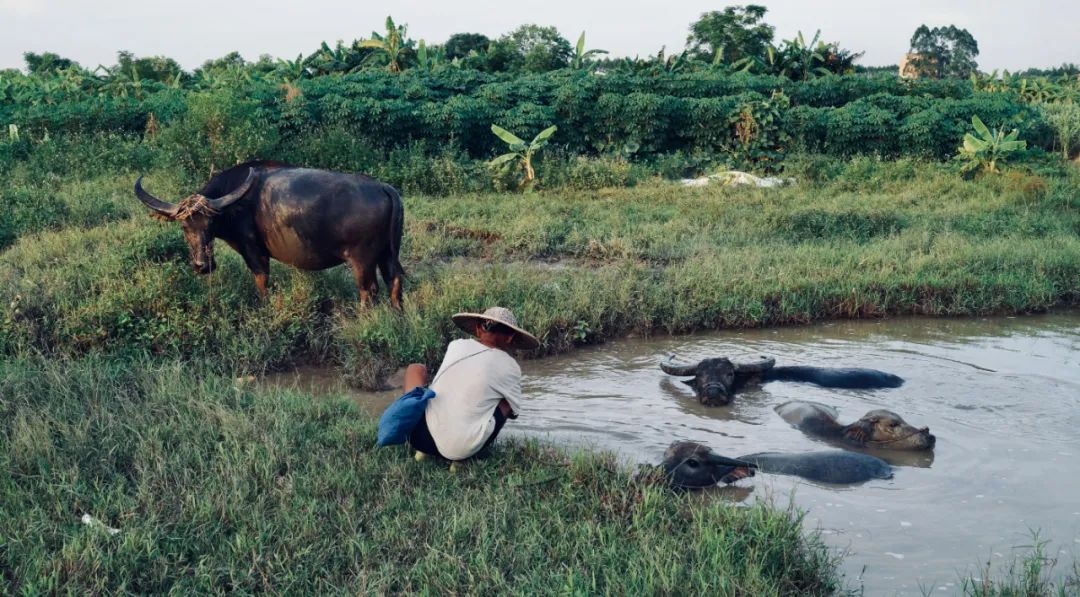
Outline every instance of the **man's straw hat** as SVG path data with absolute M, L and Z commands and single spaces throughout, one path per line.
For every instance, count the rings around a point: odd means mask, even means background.
M 508 309 L 496 306 L 488 309 L 483 314 L 466 312 L 458 313 L 452 316 L 452 321 L 461 329 L 469 334 L 476 335 L 476 324 L 482 321 L 491 321 L 507 327 L 515 331 L 514 337 L 511 346 L 516 349 L 531 350 L 539 347 L 539 341 L 535 336 L 520 327 L 514 314 Z

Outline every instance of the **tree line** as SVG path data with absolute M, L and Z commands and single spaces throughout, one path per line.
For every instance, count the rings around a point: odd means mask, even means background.
M 463 68 L 495 73 L 538 73 L 567 68 L 607 71 L 631 71 L 659 67 L 668 70 L 694 70 L 707 69 L 777 75 L 799 80 L 825 75 L 870 72 L 896 67 L 862 67 L 855 63 L 864 54 L 821 39 L 820 30 L 811 36 L 800 32 L 790 39 L 776 40 L 775 28 L 765 21 L 767 8 L 753 4 L 704 13 L 690 25 L 684 50 L 668 53 L 665 48 L 647 57 L 610 58 L 605 50 L 587 47 L 584 31 L 573 44 L 554 27 L 527 23 L 495 39 L 479 33 L 456 33 L 438 45 L 410 37 L 407 26 L 388 16 L 381 30 L 347 43 L 340 40 L 332 45 L 325 42 L 310 52 L 291 59 L 262 55 L 252 63 L 236 52 L 207 61 L 189 73 L 173 59 L 165 56 L 139 57 L 121 50 L 114 65 L 86 69 L 74 60 L 49 52 L 24 54 L 27 72 L 32 75 L 58 75 L 115 81 L 114 88 L 131 87 L 135 81 L 149 80 L 185 87 L 211 87 L 215 78 L 241 70 L 256 76 L 275 76 L 286 82 L 307 77 L 350 73 L 368 69 L 384 69 L 394 73 L 409 69 Z M 920 77 L 966 77 L 977 70 L 978 43 L 967 30 L 953 26 L 929 28 L 923 24 L 913 34 L 910 45 Z M 1076 65 L 1065 65 L 1047 74 L 1076 70 Z

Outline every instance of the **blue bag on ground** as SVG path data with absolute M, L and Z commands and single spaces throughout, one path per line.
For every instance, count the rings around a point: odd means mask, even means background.
M 427 403 L 436 393 L 427 387 L 419 386 L 401 396 L 388 407 L 381 416 L 378 425 L 377 446 L 385 446 L 405 443 L 414 428 L 424 415 Z

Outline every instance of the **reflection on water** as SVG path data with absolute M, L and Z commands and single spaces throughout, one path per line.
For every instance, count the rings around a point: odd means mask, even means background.
M 616 451 L 629 461 L 658 463 L 667 445 L 675 439 L 697 440 L 728 456 L 764 451 L 796 452 L 831 449 L 842 446 L 808 436 L 786 424 L 772 409 L 788 400 L 811 400 L 835 407 L 845 424 L 876 408 L 888 408 L 918 427 L 929 426 L 939 442 L 932 453 L 863 450 L 896 465 L 895 477 L 851 487 L 818 485 L 795 478 L 762 474 L 706 493 L 734 500 L 771 499 L 781 506 L 791 498 L 808 511 L 807 526 L 821 529 L 828 544 L 847 551 L 843 566 L 852 584 L 864 586 L 868 594 L 958 593 L 960 576 L 990 561 L 998 565 L 1029 549 L 1032 529 L 1039 529 L 1065 563 L 1080 555 L 1080 433 L 1080 313 L 1013 318 L 925 319 L 837 322 L 805 327 L 731 331 L 690 336 L 624 340 L 554 358 L 523 362 L 527 408 L 505 432 L 540 436 L 565 445 L 594 447 Z M 712 356 L 771 355 L 779 365 L 868 366 L 905 377 L 903 387 L 883 390 L 829 390 L 805 384 L 773 382 L 738 395 L 729 407 L 705 407 L 694 400 L 692 390 L 659 370 L 659 362 L 672 352 L 685 362 Z M 365 406 L 378 414 L 397 392 L 357 396 Z

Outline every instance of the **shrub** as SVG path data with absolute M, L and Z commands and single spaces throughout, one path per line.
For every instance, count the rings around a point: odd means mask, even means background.
M 550 188 L 562 188 L 578 190 L 593 190 L 603 188 L 633 186 L 641 176 L 625 158 L 608 156 L 592 157 L 581 156 L 569 157 L 564 155 L 557 159 L 544 159 L 542 163 L 543 183 Z
M 1061 150 L 1064 159 L 1068 159 L 1080 151 L 1080 104 L 1068 102 L 1068 103 L 1044 104 L 1042 108 L 1047 120 L 1056 133 L 1056 141 Z
M 277 130 L 267 119 L 256 103 L 227 90 L 194 93 L 188 97 L 186 113 L 177 121 L 165 127 L 160 134 L 160 143 L 171 151 L 175 161 L 186 169 L 188 173 L 198 180 L 205 180 L 215 173 L 245 160 L 271 157 L 278 143 Z

